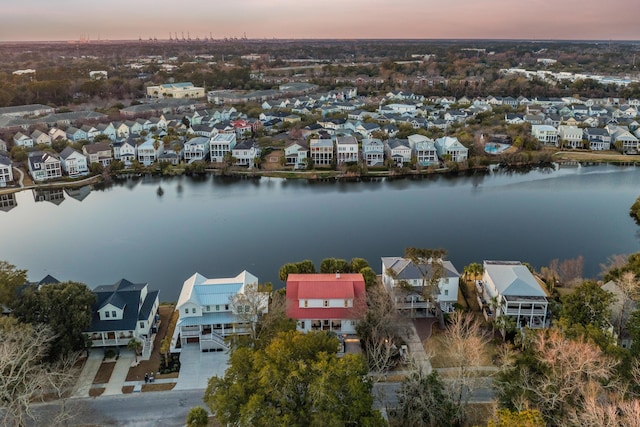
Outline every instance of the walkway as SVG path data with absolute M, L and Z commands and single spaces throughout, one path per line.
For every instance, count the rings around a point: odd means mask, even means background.
M 408 346 L 409 356 L 410 360 L 412 361 L 416 368 L 427 374 L 431 374 L 432 368 L 429 356 L 425 350 L 420 337 L 412 320 L 410 319 L 405 319 L 406 325 L 405 331 L 407 331 L 406 335 L 402 337 Z
M 80 374 L 75 387 L 72 393 L 72 397 L 88 397 L 90 388 L 91 388 L 93 381 L 101 365 L 103 358 L 103 351 L 91 351 Z
M 103 395 L 113 395 L 122 394 L 122 387 L 124 386 L 128 371 L 135 359 L 134 353 L 128 350 L 120 349 L 120 354 L 117 361 L 108 383 L 105 388 Z

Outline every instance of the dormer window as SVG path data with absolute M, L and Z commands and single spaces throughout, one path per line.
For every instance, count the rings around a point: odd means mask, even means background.
M 112 317 L 115 318 L 116 318 L 116 311 L 112 311 L 111 314 L 112 312 Z
M 110 317 L 110 313 L 109 311 L 105 311 L 105 318 L 109 318 Z

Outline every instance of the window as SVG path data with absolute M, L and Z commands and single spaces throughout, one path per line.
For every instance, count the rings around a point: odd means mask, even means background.
M 241 305 L 237 306 L 237 311 L 238 313 L 242 313 L 243 311 L 243 307 L 244 306 Z
M 145 326 L 144 322 L 140 322 L 140 327 L 142 330 Z
M 325 307 L 329 307 L 329 302 L 328 300 L 324 300 L 323 302 L 323 306 Z
M 196 308 L 194 308 L 196 307 L 192 308 L 192 314 L 195 314 L 196 312 Z
M 444 295 L 447 296 L 448 296 L 449 292 L 449 290 L 447 289 L 444 290 Z
M 216 311 L 220 311 L 220 305 L 216 305 L 215 308 L 216 306 Z
M 225 305 L 225 310 L 228 311 L 229 309 L 229 305 L 227 305 L 229 304 Z
M 308 307 L 308 300 L 304 300 L 304 307 Z
M 206 309 L 207 312 L 210 311 L 210 306 L 208 305 L 207 304 Z
M 348 303 L 350 302 L 346 299 L 344 301 L 344 307 L 348 307 L 349 305 Z
M 105 311 L 105 318 L 109 318 L 110 317 L 110 313 L 109 311 Z
M 245 313 L 249 313 L 250 311 L 250 307 L 249 305 L 245 305 L 244 308 Z
M 300 321 L 300 327 L 303 331 L 305 328 L 305 321 Z
M 185 314 L 188 314 L 189 313 L 188 308 L 183 309 L 185 310 Z
M 112 311 L 111 313 L 113 318 L 116 318 L 116 311 Z

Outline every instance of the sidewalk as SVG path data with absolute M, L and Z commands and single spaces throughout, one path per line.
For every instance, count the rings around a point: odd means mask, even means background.
M 432 372 L 432 367 L 430 361 L 430 359 L 427 354 L 413 322 L 411 319 L 406 319 L 407 325 L 406 323 L 407 336 L 402 336 L 408 346 L 409 358 L 415 365 L 416 368 L 428 375 Z
M 109 381 L 105 388 L 103 395 L 113 395 L 122 394 L 122 387 L 124 386 L 127 375 L 130 368 L 135 359 L 133 352 L 121 349 L 120 354 L 117 361 Z
M 72 393 L 72 397 L 88 397 L 90 388 L 103 360 L 103 353 L 100 351 L 91 351 L 82 370 Z

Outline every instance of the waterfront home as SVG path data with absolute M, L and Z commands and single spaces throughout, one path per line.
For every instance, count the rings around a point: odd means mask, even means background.
M 363 160 L 367 166 L 384 166 L 384 145 L 380 139 L 371 138 L 373 139 L 363 139 L 362 144 L 362 154 Z
M 624 153 L 638 153 L 638 139 L 625 127 L 612 124 L 608 124 L 606 128 L 611 136 L 612 141 L 617 149 Z
M 413 135 L 409 135 L 407 139 L 415 157 L 418 165 L 423 166 L 427 166 L 438 163 L 437 149 L 433 140 L 420 134 L 415 134 Z
M 412 317 L 424 317 L 436 315 L 436 303 L 442 312 L 453 312 L 458 296 L 459 279 L 460 275 L 452 263 L 447 260 L 426 260 L 416 265 L 410 259 L 399 257 L 382 257 L 382 284 L 398 310 Z M 435 297 L 433 302 L 429 300 L 429 294 Z
M 205 160 L 208 155 L 209 155 L 210 149 L 209 143 L 210 139 L 209 137 L 202 136 L 198 136 L 185 142 L 183 150 L 184 150 L 184 158 L 185 162 L 189 163 L 200 160 L 200 161 Z
M 92 308 L 93 313 L 91 326 L 85 331 L 91 340 L 91 347 L 126 346 L 130 340 L 134 338 L 140 340 L 143 344 L 143 354 L 150 352 L 152 344 L 152 335 L 156 333 L 159 319 L 158 313 L 159 301 L 159 291 L 150 291 L 147 283 L 133 283 L 123 278 L 114 284 L 99 286 L 92 290 L 96 297 L 96 301 Z
M 236 159 L 235 166 L 245 166 L 249 168 L 249 169 L 253 169 L 255 165 L 255 160 L 260 157 L 261 152 L 260 148 L 255 140 L 243 140 L 232 149 L 232 156 Z
M 315 166 L 328 166 L 332 163 L 334 156 L 334 147 L 333 140 L 329 138 L 314 138 L 310 140 L 310 156 Z
M 162 154 L 164 150 L 163 142 L 160 140 L 156 140 L 152 138 L 149 138 L 137 146 L 137 158 L 140 163 L 145 166 L 149 166 L 157 160 L 158 156 Z M 156 150 L 156 144 L 158 148 Z
M 86 156 L 71 147 L 66 147 L 60 154 L 61 164 L 62 170 L 70 177 L 76 177 L 88 174 L 89 170 L 88 169 Z
M 584 128 L 583 131 L 584 138 L 588 141 L 589 147 L 592 150 L 609 150 L 611 143 L 611 137 L 607 129 L 603 128 Z
M 543 328 L 549 326 L 548 305 L 547 294 L 527 267 L 517 261 L 484 261 L 484 271 L 482 281 L 477 283 L 478 298 L 486 318 L 499 318 L 504 315 L 511 320 L 516 328 L 522 328 L 527 327 L 532 329 Z
M 359 159 L 359 149 L 358 142 L 355 137 L 351 136 L 338 136 L 336 139 L 336 158 L 337 164 L 341 164 L 351 162 L 357 163 Z
M 0 153 L 0 187 L 6 187 L 8 183 L 13 182 L 12 161 L 6 156 Z
M 225 154 L 230 153 L 236 145 L 237 141 L 237 137 L 235 132 L 230 133 L 219 133 L 212 137 L 209 142 L 210 152 L 210 161 L 215 162 L 221 163 L 223 161 Z
M 548 145 L 558 146 L 558 130 L 554 127 L 550 125 L 539 124 L 535 124 L 531 126 L 531 135 L 543 144 Z
M 300 169 L 306 167 L 306 164 L 309 150 L 306 141 L 300 140 L 302 141 L 293 141 L 289 142 L 285 148 L 284 152 L 285 160 L 285 164 L 292 166 L 296 169 Z
M 29 136 L 26 135 L 21 132 L 17 132 L 13 137 L 13 141 L 14 145 L 22 147 L 33 147 L 34 143 L 33 139 Z
M 445 137 L 438 138 L 435 142 L 436 149 L 439 157 L 443 160 L 449 159 L 454 162 L 462 162 L 467 160 L 468 156 L 468 149 L 462 144 L 459 141 L 456 137 L 445 136 Z
M 113 158 L 112 150 L 110 145 L 106 143 L 93 143 L 91 144 L 83 145 L 82 149 L 85 156 L 87 156 L 89 164 L 94 163 L 100 163 L 104 167 L 108 166 L 111 162 Z
M 112 144 L 114 156 L 115 159 L 122 161 L 125 166 L 129 167 L 136 158 L 137 146 L 135 140 L 131 139 L 127 139 L 125 140 L 117 141 Z
M 245 335 L 250 333 L 252 325 L 260 315 L 268 312 L 268 294 L 257 292 L 258 278 L 245 270 L 234 277 L 209 279 L 198 273 L 191 276 L 183 283 L 176 307 L 179 316 L 171 345 L 173 351 L 179 341 L 182 347 L 191 343 L 198 343 L 201 351 L 219 350 L 228 348 L 224 338 L 233 335 Z M 245 305 L 251 299 L 255 306 Z
M 286 285 L 286 315 L 296 321 L 297 330 L 302 332 L 317 331 L 330 331 L 339 334 L 355 334 L 358 319 L 364 316 L 366 309 L 366 295 L 364 277 L 360 274 L 289 274 Z
M 34 181 L 44 181 L 59 178 L 62 176 L 61 162 L 57 154 L 39 151 L 35 151 L 28 154 L 28 169 Z
M 398 166 L 402 166 L 405 164 L 409 164 L 411 160 L 411 148 L 407 139 L 397 139 L 393 138 L 385 141 L 385 153 L 387 158 L 392 159 L 394 164 Z
M 166 148 L 163 149 L 163 152 L 158 154 L 157 158 L 158 162 L 167 162 L 173 165 L 178 165 L 183 157 L 184 147 L 184 142 L 177 140 L 173 140 L 167 144 Z
M 557 127 L 560 140 L 563 140 L 568 147 L 573 148 L 581 148 L 583 144 L 583 131 L 576 126 L 566 125 L 561 125 Z

